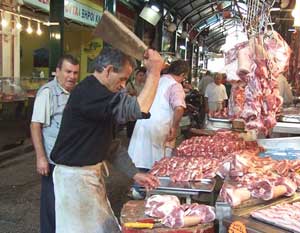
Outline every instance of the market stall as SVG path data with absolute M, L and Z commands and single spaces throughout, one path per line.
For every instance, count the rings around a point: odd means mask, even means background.
M 43 78 L 37 78 L 21 77 L 19 82 L 17 78 L 11 77 L 0 77 L 0 109 L 1 119 L 18 119 L 20 118 L 28 120 L 31 118 L 34 100 L 38 88 L 48 81 L 47 79 Z
M 249 232 L 270 232 L 269 229 L 274 229 L 274 232 L 285 232 L 286 229 L 291 230 L 285 226 L 277 224 L 278 220 L 272 222 L 258 217 L 253 217 L 257 211 L 264 210 L 279 205 L 283 205 L 291 203 L 296 203 L 300 201 L 300 196 L 298 192 L 299 186 L 298 180 L 296 179 L 298 170 L 297 166 L 292 167 L 292 164 L 299 164 L 299 149 L 300 137 L 289 138 L 263 139 L 258 140 L 258 144 L 264 147 L 265 151 L 260 154 L 261 159 L 267 158 L 260 167 L 261 173 L 253 180 L 245 186 L 240 180 L 233 176 L 228 177 L 224 182 L 223 189 L 227 195 L 221 192 L 216 204 L 216 213 L 217 217 L 220 221 L 220 225 L 223 230 L 222 221 L 227 229 L 232 222 L 237 220 L 243 222 Z M 255 188 L 267 180 L 266 171 L 274 179 L 272 184 L 269 186 L 265 183 L 259 190 L 257 194 Z M 246 161 L 244 164 L 234 168 L 242 171 L 244 165 L 244 173 L 240 174 L 242 178 L 248 176 L 251 172 L 245 172 Z M 229 185 L 231 186 L 233 194 L 232 199 L 227 199 L 230 194 Z M 278 182 L 274 181 L 278 176 L 281 181 Z M 248 196 L 242 195 L 242 188 L 244 194 L 248 192 Z M 255 173 L 255 168 L 252 166 L 252 173 Z M 284 188 L 288 186 L 290 190 Z M 288 222 L 288 218 L 283 220 Z
M 227 39 L 222 47 L 224 55 L 224 71 L 231 86 L 230 97 L 214 98 L 210 101 L 209 96 L 205 92 L 207 117 L 205 127 L 217 133 L 205 136 L 195 136 L 183 141 L 175 150 L 172 157 L 165 157 L 155 163 L 149 173 L 160 178 L 161 184 L 158 188 L 147 193 L 147 200 L 157 194 L 163 194 L 184 197 L 186 203 L 201 202 L 199 197 L 205 192 L 212 196 L 219 193 L 216 203 L 209 205 L 215 205 L 215 213 L 220 225 L 219 231 L 224 232 L 231 229 L 229 225 L 235 220 L 242 221 L 243 218 L 247 223 L 245 227 L 250 232 L 283 232 L 290 229 L 261 218 L 261 222 L 256 221 L 263 215 L 260 209 L 271 208 L 280 208 L 284 205 L 286 209 L 296 207 L 300 197 L 299 193 L 300 181 L 299 171 L 300 165 L 298 145 L 300 145 L 299 138 L 289 138 L 259 139 L 271 137 L 272 133 L 299 134 L 300 125 L 298 108 L 288 112 L 279 91 L 279 77 L 289 69 L 289 63 L 293 52 L 283 37 L 272 26 L 272 18 L 270 14 L 274 2 L 262 1 L 248 1 L 243 17 L 241 12 L 243 9 L 238 6 L 235 12 L 242 19 L 235 22 L 235 30 Z M 217 90 L 226 90 L 216 78 L 211 84 L 211 96 L 218 96 Z M 215 181 L 217 177 L 222 177 L 221 191 Z M 147 217 L 147 211 L 143 211 L 143 217 Z M 163 227 L 176 228 L 172 224 Z M 202 188 L 196 187 L 196 183 L 200 183 Z M 219 78 L 221 71 L 215 76 Z M 203 189 L 204 184 L 210 186 Z M 140 216 L 133 220 L 139 220 Z

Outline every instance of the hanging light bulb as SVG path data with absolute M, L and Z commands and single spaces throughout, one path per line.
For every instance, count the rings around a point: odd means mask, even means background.
M 38 22 L 37 27 L 37 32 L 36 30 L 37 35 L 41 35 L 42 33 L 42 31 L 40 27 L 40 22 Z
M 22 28 L 22 23 L 21 25 L 19 16 L 17 17 L 16 18 L 16 28 L 17 30 L 21 30 Z
M 1 23 L 2 28 L 6 28 L 8 25 L 8 23 L 4 16 L 4 12 L 1 12 L 1 20 L 2 18 Z
M 31 22 L 29 19 L 27 29 L 26 30 L 28 34 L 30 34 L 34 31 L 33 30 L 31 26 Z

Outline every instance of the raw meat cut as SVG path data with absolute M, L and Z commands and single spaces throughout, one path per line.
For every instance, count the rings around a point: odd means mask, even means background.
M 145 207 L 145 214 L 146 214 L 153 217 L 162 218 L 165 216 L 166 216 L 172 212 L 173 210 L 179 206 L 180 206 L 180 202 L 178 198 L 176 196 L 170 195 L 163 195 L 165 196 L 158 195 L 154 195 L 150 197 L 147 200 Z
M 246 123 L 246 129 L 250 130 L 254 129 L 267 135 L 270 129 L 276 125 L 276 116 L 279 112 L 283 101 L 279 94 L 278 88 L 276 80 L 279 74 L 283 72 L 287 69 L 291 52 L 290 48 L 278 33 L 274 31 L 271 33 L 261 34 L 250 39 L 248 43 L 243 43 L 244 46 L 236 47 L 225 54 L 228 75 L 231 75 L 232 79 L 233 87 L 231 90 L 231 96 L 229 100 L 229 117 L 232 119 L 243 119 Z
M 178 197 L 171 195 L 153 195 L 147 199 L 145 207 L 145 214 L 156 218 L 160 218 L 165 226 L 172 228 L 177 228 L 184 227 L 191 216 L 195 218 L 197 223 L 205 223 L 209 222 L 214 221 L 215 215 L 214 208 L 210 206 L 197 204 L 198 203 L 180 205 L 180 201 L 179 201 Z
M 278 226 L 293 232 L 300 232 L 300 202 L 295 202 L 297 203 L 289 204 L 280 204 L 267 208 L 251 212 L 251 216 L 255 218 L 272 224 L 276 226 Z

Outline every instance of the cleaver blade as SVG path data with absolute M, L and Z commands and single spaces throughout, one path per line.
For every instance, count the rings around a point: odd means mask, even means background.
M 103 14 L 101 19 L 96 28 L 93 35 L 100 37 L 107 43 L 116 48 L 120 50 L 124 53 L 135 58 L 140 61 L 143 60 L 145 49 L 146 51 L 147 47 L 143 41 L 139 38 L 128 28 L 112 14 L 106 10 Z

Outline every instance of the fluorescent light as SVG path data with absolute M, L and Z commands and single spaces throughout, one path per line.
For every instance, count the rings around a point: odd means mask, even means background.
M 60 34 L 59 33 L 55 33 L 54 37 L 56 40 L 60 40 L 61 38 Z
M 187 48 L 183 45 L 180 45 L 180 49 L 185 50 Z
M 156 5 L 151 5 L 151 9 L 158 13 L 160 10 Z
M 295 32 L 297 30 L 293 28 L 289 28 L 288 31 L 291 32 Z

